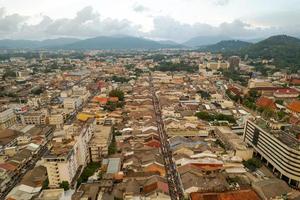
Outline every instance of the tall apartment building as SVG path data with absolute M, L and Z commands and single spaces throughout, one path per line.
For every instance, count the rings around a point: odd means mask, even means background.
M 110 126 L 96 125 L 94 134 L 93 135 L 89 143 L 89 150 L 90 158 L 92 162 L 100 162 L 103 157 L 108 155 L 108 149 L 110 142 L 111 144 L 112 136 L 112 127 Z
M 47 155 L 43 157 L 44 164 L 45 168 L 46 166 L 49 183 L 49 187 L 52 188 L 57 188 L 62 181 L 66 181 L 70 183 L 72 183 L 73 179 L 74 178 L 79 166 L 76 158 L 73 146 L 75 141 L 71 140 L 67 140 L 63 139 L 63 140 L 54 142 L 50 154 Z
M 293 136 L 289 133 L 282 131 L 276 127 L 277 130 L 273 129 L 274 126 L 269 122 L 262 119 L 258 119 L 254 120 L 247 120 L 245 127 L 244 133 L 243 137 L 245 142 L 252 146 L 258 155 L 260 155 L 262 159 L 266 160 L 268 166 L 272 167 L 274 173 L 278 173 L 281 178 L 286 181 L 291 185 L 295 187 L 300 188 L 300 142 Z
M 76 142 L 74 146 L 76 156 L 77 160 L 80 165 L 84 166 L 90 161 L 89 152 L 89 145 L 88 145 L 94 133 L 95 119 L 93 118 L 88 120 L 87 121 L 83 126 L 76 127 L 78 128 L 78 131 L 73 135 Z
M 236 56 L 232 56 L 228 58 L 229 66 L 232 70 L 233 69 L 238 70 L 239 68 L 240 61 L 240 57 Z
M 11 108 L 6 108 L 2 107 L 1 109 L 0 107 L 0 129 L 3 129 L 8 128 L 16 123 L 16 116 L 13 109 Z
M 71 185 L 74 180 L 75 175 L 80 168 L 78 167 L 85 167 L 90 160 L 88 143 L 89 143 L 94 131 L 94 119 L 89 119 L 87 123 L 82 126 L 75 127 L 69 134 L 69 136 L 60 138 L 60 137 L 53 139 L 53 143 L 50 154 L 43 157 L 44 164 L 43 165 L 47 168 L 47 172 L 49 181 L 49 187 L 53 188 L 57 188 L 62 181 L 68 181 Z

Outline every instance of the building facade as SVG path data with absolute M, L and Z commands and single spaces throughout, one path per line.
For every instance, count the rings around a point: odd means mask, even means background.
M 13 109 L 9 108 L 10 109 L 2 108 L 0 111 L 0 129 L 3 129 L 8 128 L 16 123 L 16 116 Z
M 260 155 L 263 160 L 265 160 L 268 166 L 272 167 L 274 173 L 279 174 L 279 177 L 287 182 L 292 186 L 300 188 L 300 144 L 298 140 L 292 136 L 280 130 L 272 130 L 271 126 L 268 126 L 268 122 L 261 119 L 254 120 L 247 120 L 245 126 L 244 133 L 243 137 L 245 142 L 253 147 L 257 154 Z

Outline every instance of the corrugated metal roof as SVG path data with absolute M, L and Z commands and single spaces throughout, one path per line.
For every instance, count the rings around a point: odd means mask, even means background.
M 109 158 L 109 161 L 107 169 L 107 173 L 115 173 L 119 172 L 120 165 L 121 159 L 119 158 Z

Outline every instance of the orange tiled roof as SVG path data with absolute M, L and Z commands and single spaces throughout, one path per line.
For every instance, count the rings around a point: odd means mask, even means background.
M 262 97 L 264 96 L 260 97 L 256 102 L 256 105 L 260 107 L 270 108 L 272 109 L 276 109 L 276 106 L 274 101 L 273 100 L 266 97 Z
M 298 100 L 292 102 L 287 106 L 288 108 L 289 109 L 294 112 L 300 113 L 300 101 Z
M 97 96 L 93 98 L 93 100 L 98 102 L 102 104 L 106 104 L 108 102 L 108 98 L 104 97 L 97 97 Z

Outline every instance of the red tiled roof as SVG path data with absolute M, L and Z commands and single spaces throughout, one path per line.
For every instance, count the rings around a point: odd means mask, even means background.
M 146 142 L 145 145 L 148 146 L 158 148 L 160 148 L 161 144 L 158 140 L 154 139 L 151 140 Z
M 276 109 L 276 106 L 274 101 L 273 100 L 266 97 L 262 97 L 264 96 L 260 97 L 256 102 L 256 105 L 260 107 L 275 109 Z
M 258 195 L 252 190 L 248 189 L 250 190 L 244 190 L 234 191 L 219 193 L 201 193 L 199 192 L 191 193 L 191 195 L 190 195 L 192 200 L 258 200 L 260 199 Z
M 296 89 L 292 88 L 280 88 L 282 89 L 278 89 L 273 93 L 280 94 L 299 94 L 299 93 Z
M 233 86 L 231 86 L 227 89 L 236 95 L 240 95 L 241 93 L 241 91 L 237 88 Z
M 1 165 L 0 163 L 0 168 L 10 171 L 14 171 L 17 167 L 11 164 L 7 163 L 2 163 Z
M 300 85 L 300 79 L 293 79 L 289 82 L 292 84 L 296 85 Z
M 294 112 L 300 113 L 300 101 L 298 100 L 292 102 L 286 107 L 289 109 Z

